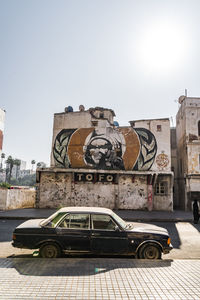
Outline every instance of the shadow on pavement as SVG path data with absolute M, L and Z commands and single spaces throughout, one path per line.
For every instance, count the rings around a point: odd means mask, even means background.
M 28 258 L 22 257 L 20 258 L 14 258 L 0 259 L 0 268 L 15 268 L 18 273 L 22 275 L 33 276 L 87 276 L 96 275 L 102 273 L 108 272 L 112 270 L 117 270 L 125 268 L 129 269 L 130 268 L 155 268 L 170 267 L 173 260 L 143 260 L 127 258 L 109 258 L 105 259 L 99 258 L 80 258 L 82 257 L 70 258 L 44 259 L 40 258 Z
M 198 223 L 198 224 L 191 223 L 191 225 L 193 225 L 195 229 L 197 229 L 200 233 L 200 219 Z
M 171 238 L 171 242 L 173 246 L 173 248 L 178 249 L 180 249 L 181 243 L 182 245 L 180 238 L 176 225 L 176 222 L 152 222 L 150 223 L 164 228 L 167 229 Z
M 25 221 L 23 220 L 0 220 L 0 242 L 8 242 L 12 240 L 12 238 L 13 230 L 19 225 Z

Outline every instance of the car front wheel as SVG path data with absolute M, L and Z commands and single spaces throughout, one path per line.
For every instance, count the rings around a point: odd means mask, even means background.
M 161 257 L 161 252 L 160 248 L 156 245 L 148 244 L 144 245 L 139 249 L 138 257 L 142 259 L 160 259 Z
M 49 244 L 45 244 L 40 247 L 39 252 L 39 253 L 42 258 L 55 258 L 60 256 L 61 254 L 61 252 L 60 247 L 55 244 L 51 243 L 47 243 Z

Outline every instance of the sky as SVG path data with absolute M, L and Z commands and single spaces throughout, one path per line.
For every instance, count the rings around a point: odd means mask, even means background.
M 49 165 L 53 131 L 53 119 L 54 113 L 63 112 L 66 106 L 72 106 L 75 111 L 79 110 L 79 105 L 84 105 L 86 109 L 98 106 L 113 109 L 116 115 L 115 120 L 122 126 L 129 126 L 129 120 L 164 118 L 170 118 L 172 126 L 175 126 L 175 118 L 179 105 L 177 99 L 187 91 L 187 95 L 191 97 L 200 97 L 200 0 L 53 0 L 0 0 L 0 107 L 6 111 L 3 151 L 7 156 L 9 155 L 27 162 L 27 167 L 30 167 L 31 160 L 42 161 Z

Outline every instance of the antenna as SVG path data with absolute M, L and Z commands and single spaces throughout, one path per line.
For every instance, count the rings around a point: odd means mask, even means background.
M 187 98 L 187 89 L 185 89 L 185 95 Z
M 170 120 L 171 118 L 172 127 L 174 127 L 174 121 L 172 115 L 171 117 Z

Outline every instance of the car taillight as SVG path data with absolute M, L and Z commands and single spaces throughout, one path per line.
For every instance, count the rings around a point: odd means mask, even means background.
M 12 239 L 15 240 L 16 239 L 16 235 L 14 234 L 13 233 Z
M 167 244 L 170 245 L 171 241 L 170 237 L 169 239 L 168 237 Z

